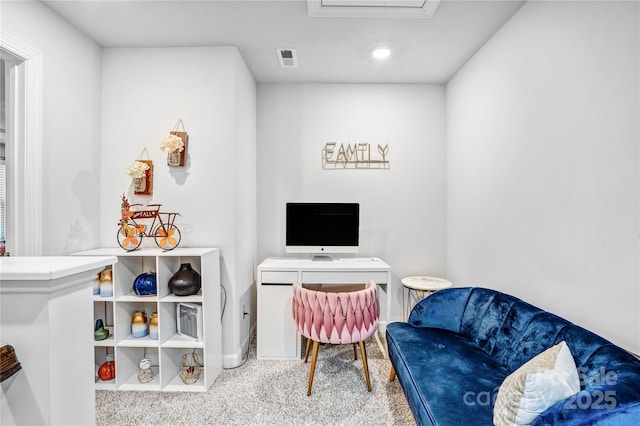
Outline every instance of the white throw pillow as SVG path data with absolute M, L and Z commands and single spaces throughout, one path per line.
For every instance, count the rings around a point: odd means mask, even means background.
M 566 343 L 563 341 L 533 358 L 516 370 L 505 379 L 499 389 L 494 408 L 493 421 L 495 426 L 512 425 L 529 425 L 544 411 L 556 403 L 580 391 L 580 381 L 574 360 Z

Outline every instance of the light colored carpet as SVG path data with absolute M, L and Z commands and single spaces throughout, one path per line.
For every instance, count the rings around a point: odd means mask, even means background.
M 367 392 L 361 359 L 354 361 L 352 345 L 326 345 L 320 347 L 311 397 L 306 396 L 307 383 L 310 363 L 305 364 L 302 360 L 286 361 L 257 361 L 253 347 L 245 364 L 235 369 L 223 370 L 208 392 L 199 393 L 112 391 L 96 391 L 96 422 L 98 426 L 125 425 L 353 425 L 415 425 L 402 390 L 397 380 L 393 382 L 388 381 L 390 362 L 384 358 L 374 339 L 367 341 L 367 350 L 372 388 L 371 393 Z

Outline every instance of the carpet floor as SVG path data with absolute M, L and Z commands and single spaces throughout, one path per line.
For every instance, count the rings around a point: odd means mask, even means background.
M 390 362 L 384 358 L 374 339 L 370 339 L 366 344 L 372 388 L 371 393 L 367 392 L 361 359 L 354 361 L 352 345 L 325 345 L 320 347 L 314 379 L 312 394 L 309 398 L 306 393 L 310 362 L 306 364 L 302 360 L 280 361 L 270 361 L 256 360 L 254 345 L 245 363 L 238 368 L 222 370 L 209 391 L 200 393 L 117 391 L 96 390 L 96 425 L 101 426 L 124 425 L 365 425 L 415 425 L 414 421 L 399 382 L 388 382 Z

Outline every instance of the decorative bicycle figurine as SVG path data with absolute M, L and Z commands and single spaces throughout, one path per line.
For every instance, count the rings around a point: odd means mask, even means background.
M 117 239 L 120 246 L 127 251 L 132 251 L 137 249 L 141 245 L 143 237 L 149 237 L 153 238 L 157 246 L 165 250 L 171 250 L 179 245 L 181 238 L 181 234 L 178 228 L 174 223 L 176 216 L 181 215 L 178 213 L 160 212 L 161 204 L 147 204 L 148 210 L 131 210 L 130 208 L 136 206 L 142 206 L 142 204 L 136 204 L 130 205 L 127 198 L 122 194 L 121 218 L 118 224 L 119 228 L 117 234 Z M 138 222 L 142 220 L 149 220 L 153 219 L 149 226 Z

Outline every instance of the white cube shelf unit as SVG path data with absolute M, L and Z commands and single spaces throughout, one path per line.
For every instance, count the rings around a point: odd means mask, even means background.
M 220 271 L 219 248 L 178 248 L 168 251 L 150 248 L 128 252 L 120 248 L 101 248 L 71 254 L 75 256 L 117 256 L 118 262 L 112 266 L 113 296 L 107 297 L 93 296 L 94 326 L 97 319 L 102 319 L 105 327 L 111 331 L 107 339 L 93 342 L 96 368 L 109 359 L 114 359 L 116 368 L 116 378 L 109 381 L 102 381 L 96 374 L 96 389 L 119 390 L 146 390 L 203 392 L 208 390 L 222 369 L 222 339 L 220 290 Z M 202 286 L 199 294 L 188 296 L 177 296 L 169 292 L 168 281 L 183 263 L 189 263 L 202 277 Z M 202 306 L 202 340 L 178 334 L 176 307 L 182 302 Z M 155 341 L 148 336 L 141 338 L 134 338 L 131 333 L 131 321 L 134 311 L 145 311 L 149 321 L 153 312 L 157 312 L 159 321 L 158 330 L 159 338 Z M 199 380 L 192 384 L 184 384 L 179 375 L 183 355 L 195 352 L 204 368 Z M 131 288 L 137 275 L 151 271 L 156 272 L 157 296 L 137 296 Z M 140 361 L 144 358 L 151 359 L 154 379 L 147 383 L 140 383 L 137 377 Z

